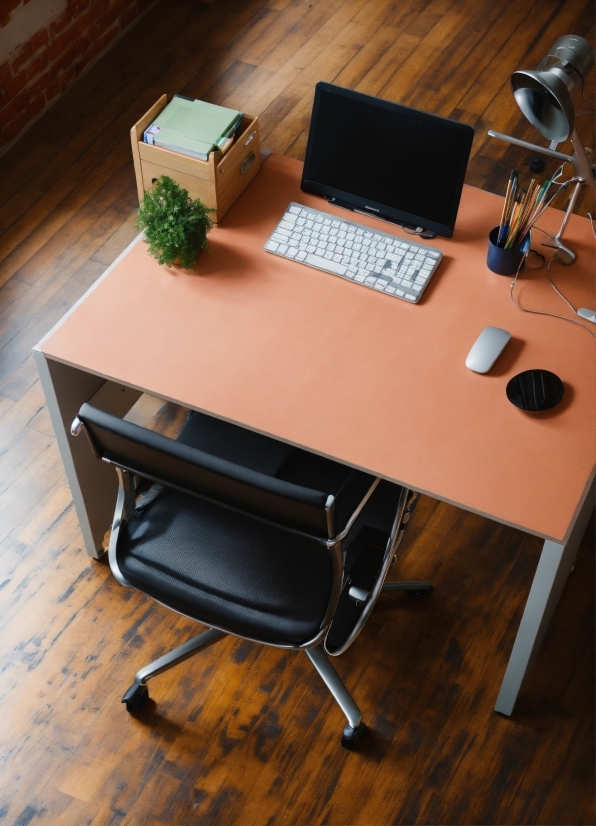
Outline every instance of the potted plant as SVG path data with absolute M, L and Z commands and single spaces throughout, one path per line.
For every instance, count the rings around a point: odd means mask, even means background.
M 215 211 L 205 206 L 199 199 L 190 199 L 189 192 L 168 176 L 160 176 L 152 192 L 146 192 L 143 202 L 139 206 L 138 216 L 136 224 L 137 228 L 145 231 L 145 239 L 149 246 L 149 252 L 158 262 L 169 267 L 178 262 L 186 269 L 194 269 L 197 257 L 200 251 L 207 247 L 207 232 L 213 227 L 209 213 Z

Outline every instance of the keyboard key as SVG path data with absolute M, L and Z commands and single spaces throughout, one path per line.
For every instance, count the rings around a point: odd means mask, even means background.
M 305 261 L 306 263 L 318 268 L 321 268 L 339 275 L 344 275 L 346 271 L 346 266 L 336 262 L 325 259 L 313 254 L 308 254 Z
M 338 219 L 331 215 L 296 204 L 291 203 L 265 245 L 266 251 L 339 275 L 373 289 L 415 303 L 430 279 L 442 257 L 441 252 L 416 242 L 407 242 L 390 233 L 379 231 L 375 232 L 356 224 Z

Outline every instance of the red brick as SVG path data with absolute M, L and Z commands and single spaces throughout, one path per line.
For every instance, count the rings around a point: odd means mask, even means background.
M 46 69 L 48 65 L 48 52 L 44 49 L 41 53 L 31 60 L 23 70 L 29 83 Z
M 93 42 L 93 46 L 94 56 L 106 48 L 108 44 L 114 40 L 119 35 L 119 28 L 116 21 L 106 30 L 98 33 Z
M 27 80 L 26 71 L 23 70 L 11 76 L 13 77 L 4 85 L 5 93 L 8 99 L 12 99 L 27 86 Z
M 103 17 L 102 13 L 100 8 L 91 7 L 73 21 L 72 32 L 74 37 L 78 39 L 84 35 L 89 34 L 93 31 L 93 27 L 97 25 L 97 20 Z
M 73 65 L 67 67 L 59 73 L 58 78 L 63 91 L 72 81 L 75 77 L 76 73 Z
M 54 39 L 72 23 L 72 12 L 70 6 L 67 7 L 64 12 L 56 19 L 52 22 L 49 29 L 50 39 Z
M 48 49 L 48 59 L 51 64 L 61 57 L 72 45 L 73 40 L 70 28 L 63 32 L 50 42 Z
M 44 94 L 49 85 L 51 84 L 53 79 L 59 75 L 59 67 L 56 65 L 52 65 L 45 71 L 31 81 L 28 86 L 27 90 L 30 96 L 33 97 L 39 94 Z M 72 63 L 72 56 L 69 60 L 67 55 L 64 59 L 64 65 L 66 66 Z
M 25 44 L 21 48 L 16 55 L 12 58 L 11 62 L 14 74 L 18 71 L 41 49 L 47 46 L 49 39 L 47 30 L 43 29 L 38 32 Z
M 93 0 L 70 0 L 69 5 L 73 19 L 86 10 L 93 4 Z

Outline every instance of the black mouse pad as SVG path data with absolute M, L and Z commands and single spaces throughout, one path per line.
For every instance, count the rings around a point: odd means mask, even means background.
M 528 411 L 544 411 L 552 408 L 560 402 L 564 394 L 564 386 L 560 378 L 553 373 L 546 370 L 532 369 L 521 373 L 513 377 L 508 383 L 506 389 L 507 397 L 512 404 L 521 409 Z

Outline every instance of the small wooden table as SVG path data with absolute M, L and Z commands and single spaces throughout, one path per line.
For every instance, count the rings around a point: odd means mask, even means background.
M 454 239 L 436 238 L 430 245 L 442 249 L 445 257 L 417 306 L 265 252 L 262 246 L 292 199 L 378 229 L 375 219 L 345 212 L 299 190 L 301 163 L 273 154 L 210 238 L 210 253 L 201 255 L 196 275 L 159 266 L 147 253 L 144 242 L 138 237 L 34 351 L 88 552 L 97 558 L 114 507 L 115 473 L 92 458 L 86 444 L 70 438 L 70 425 L 81 404 L 93 398 L 97 405 L 123 416 L 143 391 L 306 448 L 543 538 L 544 547 L 495 709 L 510 715 L 522 682 L 534 658 L 574 560 L 592 508 L 596 445 L 596 341 L 577 325 L 520 311 L 510 300 L 510 278 L 496 275 L 486 268 L 487 232 L 499 222 L 502 198 L 465 186 Z M 588 221 L 573 215 L 565 237 L 578 256 L 573 266 L 553 265 L 553 278 L 575 306 L 596 307 L 594 283 L 594 240 Z M 542 414 L 526 414 L 510 404 L 504 392 L 508 379 L 522 370 L 541 367 L 562 377 L 566 396 L 556 409 Z M 506 328 L 513 338 L 491 372 L 484 376 L 466 369 L 465 357 L 483 327 L 490 325 Z M 523 306 L 564 314 L 567 309 L 548 284 L 545 269 L 524 273 L 516 293 Z M 562 214 L 551 209 L 540 224 L 554 231 Z M 406 237 L 401 229 L 384 223 L 381 230 Z

